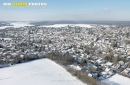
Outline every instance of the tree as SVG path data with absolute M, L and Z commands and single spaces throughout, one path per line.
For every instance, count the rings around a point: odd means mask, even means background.
M 119 58 L 119 56 L 115 57 L 114 56 L 113 62 L 116 66 L 117 65 Z

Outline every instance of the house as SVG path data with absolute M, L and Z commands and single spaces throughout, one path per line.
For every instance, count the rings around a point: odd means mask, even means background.
M 101 76 L 104 78 L 108 78 L 109 77 L 107 72 L 103 71 L 102 73 L 101 71 Z
M 127 74 L 130 73 L 130 68 L 126 68 L 123 72 Z
M 77 64 L 77 66 L 73 65 L 69 65 L 69 67 L 75 70 L 81 70 L 81 66 L 80 68 Z
M 124 62 L 123 61 L 119 61 L 120 66 L 121 65 L 124 65 Z
M 24 57 L 24 55 L 20 55 L 20 58 L 23 59 Z
M 82 62 L 82 58 L 80 57 L 75 57 L 76 62 L 79 64 L 83 63 Z
M 109 67 L 113 65 L 113 63 L 109 62 L 108 61 L 105 65 Z
M 88 73 L 88 76 L 90 77 L 94 76 L 90 73 Z
M 102 58 L 98 58 L 100 59 L 96 60 L 96 63 L 99 65 L 103 63 L 103 59 Z

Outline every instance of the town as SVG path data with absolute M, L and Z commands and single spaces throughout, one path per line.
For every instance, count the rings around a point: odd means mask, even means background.
M 116 74 L 119 74 L 127 77 L 130 78 L 130 27 L 124 27 L 113 25 L 104 25 L 92 24 L 91 27 L 83 27 L 79 26 L 69 25 L 62 27 L 52 27 L 32 26 L 28 26 L 16 28 L 11 27 L 4 29 L 0 29 L 0 68 L 7 67 L 20 63 L 23 63 L 32 60 L 43 58 L 47 58 L 57 61 L 55 62 L 59 62 L 66 67 L 74 70 L 83 71 L 90 77 L 92 77 L 96 79 L 101 80 L 109 78 Z M 66 61 L 63 60 L 68 60 Z

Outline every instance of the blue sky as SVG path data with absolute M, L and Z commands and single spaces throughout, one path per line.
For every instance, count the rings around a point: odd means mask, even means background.
M 39 20 L 41 21 L 50 20 L 81 20 L 91 20 L 108 21 L 130 21 L 130 0 L 4 0 L 0 0 L 0 21 L 8 21 L 8 20 L 12 21 L 16 20 L 23 21 L 28 21 L 32 20 L 35 21 Z M 26 8 L 19 8 L 5 7 L 4 8 L 3 3 L 7 3 L 7 2 L 11 3 L 12 2 L 32 2 L 47 3 L 47 7 L 45 8 L 30 8 L 32 9 Z

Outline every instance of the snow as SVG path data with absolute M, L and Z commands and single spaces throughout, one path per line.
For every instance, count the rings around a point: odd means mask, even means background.
M 94 26 L 87 24 L 86 24 L 76 24 L 75 26 L 85 27 L 90 28 Z
M 130 83 L 130 79 L 121 75 L 117 74 L 115 74 L 115 75 L 107 79 L 101 81 L 104 82 L 105 82 L 111 85 L 129 85 Z
M 0 40 L 4 39 L 5 40 L 12 40 L 12 38 L 0 38 Z
M 82 69 L 78 66 L 72 65 L 69 66 L 75 70 L 80 70 Z
M 18 22 L 14 23 L 11 23 L 11 25 L 14 25 L 14 28 L 27 26 L 33 26 L 35 25 L 31 25 L 27 22 Z
M 76 26 L 85 27 L 89 28 L 94 27 L 92 25 L 88 24 L 56 24 L 52 25 L 48 25 L 38 26 L 41 27 L 63 27 L 68 26 L 68 25 L 73 27 Z
M 94 27 L 92 25 L 88 24 L 56 24 L 52 25 L 42 25 L 38 27 L 64 27 L 69 25 L 70 26 L 75 27 L 73 26 L 85 27 L 89 28 Z M 4 26 L 0 27 L 0 29 L 4 29 L 8 27 L 12 27 L 17 28 L 27 26 L 35 26 L 28 23 L 30 22 L 13 22 L 15 23 L 11 23 L 9 24 L 14 26 Z
M 0 85 L 86 85 L 75 77 L 74 77 L 61 66 L 52 61 L 48 59 L 41 59 L 37 60 L 25 63 L 15 65 L 10 67 L 2 68 L 0 70 Z
M 72 26 L 72 24 L 56 24 L 52 25 L 48 25 L 38 26 L 41 27 L 64 27 L 69 25 Z
M 3 26 L 1 27 L 0 28 L 0 29 L 4 29 L 10 27 L 14 27 L 12 26 Z
M 13 22 L 15 23 L 11 23 L 9 24 L 14 26 L 4 26 L 0 27 L 0 29 L 4 29 L 10 27 L 19 28 L 20 27 L 29 26 L 33 26 L 35 25 L 30 25 L 29 22 Z
M 113 63 L 109 62 L 107 62 L 106 65 L 109 66 L 113 65 Z

